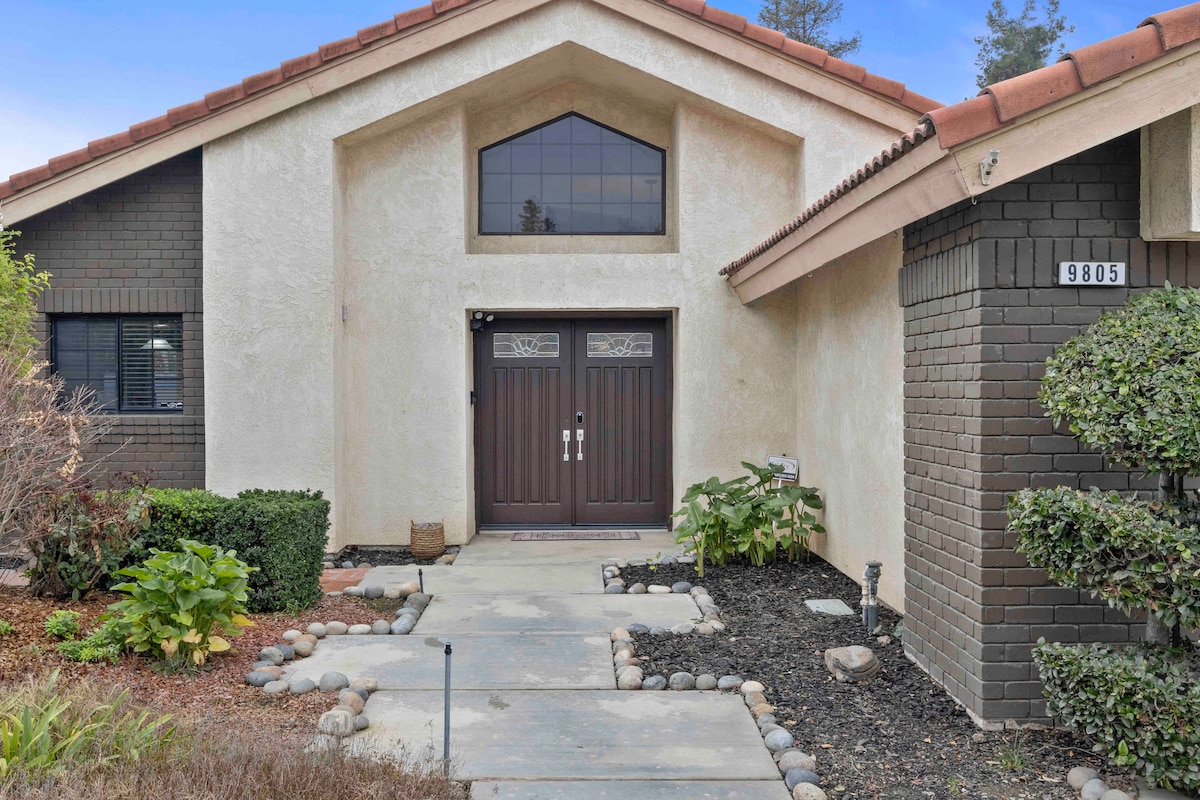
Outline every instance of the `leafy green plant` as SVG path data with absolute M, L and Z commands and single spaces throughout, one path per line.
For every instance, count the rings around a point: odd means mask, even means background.
M 1044 681 L 1049 710 L 1056 718 L 1094 739 L 1093 750 L 1105 754 L 1113 764 L 1130 770 L 1159 786 L 1193 792 L 1200 790 L 1200 713 L 1200 683 L 1189 673 L 1186 659 L 1181 651 L 1143 645 L 1124 650 L 1098 644 L 1087 647 L 1047 644 L 1043 638 L 1034 650 L 1034 658 Z
M 94 663 L 103 662 L 116 663 L 126 648 L 126 640 L 128 633 L 128 626 L 124 625 L 121 619 L 111 615 L 97 628 L 92 631 L 83 639 L 60 642 L 57 646 L 58 652 L 70 660 L 81 663 Z
M 999 749 L 998 755 L 1002 767 L 1011 771 L 1018 772 L 1025 770 L 1027 762 L 1024 746 L 1024 732 L 1018 729 L 1014 734 L 1012 740 L 1006 742 L 1004 746 Z
M 49 614 L 44 621 L 44 629 L 48 635 L 61 640 L 68 640 L 75 639 L 79 632 L 79 620 L 82 614 L 74 611 L 59 609 Z
M 0 619 L 0 636 L 11 635 L 15 630 L 11 623 L 1 618 Z
M 683 507 L 672 515 L 684 519 L 675 527 L 675 541 L 688 544 L 687 550 L 697 555 L 697 574 L 703 578 L 705 562 L 721 565 L 735 559 L 743 559 L 758 567 L 773 561 L 781 550 L 791 560 L 808 555 L 809 534 L 825 532 L 809 509 L 823 508 L 816 488 L 796 486 L 772 487 L 773 469 L 742 462 L 743 466 L 751 474 L 722 483 L 716 476 L 688 487 L 682 499 Z
M 50 274 L 46 272 L 36 272 L 33 254 L 16 255 L 15 241 L 20 232 L 0 227 L 0 357 L 19 365 L 23 373 L 30 370 L 32 362 L 29 356 L 39 345 L 33 334 L 33 328 L 37 313 L 37 297 L 49 287 Z
M 156 717 L 147 711 L 138 712 L 127 708 L 127 692 L 99 691 L 93 686 L 59 687 L 57 669 L 43 681 L 35 681 L 15 691 L 6 692 L 0 703 L 0 781 L 18 772 L 27 779 L 39 780 L 81 762 L 98 765 L 117 760 L 136 761 L 144 754 L 160 749 L 171 741 L 174 730 L 167 716 Z
M 155 549 L 142 566 L 122 569 L 117 573 L 135 579 L 112 588 L 130 596 L 109 607 L 129 629 L 127 640 L 135 652 L 147 653 L 159 659 L 168 671 L 192 670 L 203 665 L 209 654 L 228 650 L 231 644 L 219 634 L 235 636 L 252 623 L 245 617 L 249 574 L 257 569 L 237 559 L 235 551 L 228 552 L 195 541 L 179 540 L 180 552 L 167 552 Z
M 85 484 L 58 494 L 43 505 L 33 528 L 25 540 L 33 556 L 32 565 L 28 573 L 31 589 L 36 595 L 79 600 L 94 589 L 107 583 L 148 519 L 148 499 L 141 486 L 102 491 L 96 491 Z

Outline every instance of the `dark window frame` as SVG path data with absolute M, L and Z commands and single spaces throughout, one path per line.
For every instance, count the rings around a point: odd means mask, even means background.
M 476 162 L 477 195 L 476 200 L 476 233 L 481 236 L 665 236 L 667 232 L 667 200 L 668 196 L 666 150 L 651 143 L 577 112 L 571 111 L 545 121 L 505 138 L 478 148 Z M 568 118 L 578 118 L 658 152 L 661 160 L 662 191 L 660 201 L 661 230 L 654 232 L 594 232 L 536 231 L 486 232 L 483 225 L 483 164 L 484 152 L 497 146 L 502 145 Z
M 179 323 L 180 347 L 179 359 L 183 359 L 183 315 L 178 313 L 172 314 L 153 313 L 145 314 L 81 313 L 49 314 L 50 342 L 50 370 L 59 375 L 59 360 L 57 326 L 60 322 L 81 320 L 85 321 L 116 320 L 116 359 L 117 383 L 115 403 L 100 408 L 106 414 L 128 416 L 139 415 L 182 415 L 186 407 L 183 394 L 184 372 L 183 364 L 179 363 L 178 374 L 180 408 L 122 408 L 124 383 L 123 378 L 124 363 L 122 345 L 124 337 L 123 322 L 128 321 L 143 322 L 166 321 Z M 152 392 L 155 382 L 153 371 L 150 382 Z

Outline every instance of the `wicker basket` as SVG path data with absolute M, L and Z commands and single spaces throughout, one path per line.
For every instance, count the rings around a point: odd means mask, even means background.
M 413 556 L 420 559 L 429 559 L 436 558 L 444 554 L 445 548 L 444 526 L 442 522 L 430 523 L 418 523 L 414 521 L 411 525 L 410 544 L 410 550 Z

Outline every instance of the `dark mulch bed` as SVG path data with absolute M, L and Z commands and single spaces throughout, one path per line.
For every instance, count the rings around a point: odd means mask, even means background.
M 340 566 L 343 561 L 351 561 L 356 565 L 363 563 L 369 563 L 372 567 L 385 566 L 430 565 L 436 563 L 436 559 L 422 559 L 414 557 L 408 547 L 370 547 L 351 545 L 344 548 L 333 556 L 327 556 L 326 560 L 332 561 L 336 565 Z
M 881 640 L 866 634 L 857 615 L 837 617 L 809 612 L 802 602 L 809 598 L 840 598 L 857 612 L 861 587 L 815 556 L 810 563 L 781 563 L 759 568 L 737 565 L 708 567 L 700 580 L 691 566 L 630 567 L 621 573 L 627 583 L 666 584 L 683 579 L 706 587 L 716 602 L 729 629 L 717 637 L 637 635 L 635 645 L 646 675 L 686 671 L 696 674 L 735 674 L 762 682 L 780 724 L 791 730 L 800 749 L 816 755 L 824 789 L 835 798 L 1028 798 L 1074 800 L 1078 795 L 1065 784 L 1068 769 L 1085 763 L 1107 774 L 1103 760 L 1091 753 L 1088 744 L 1064 731 L 979 732 L 961 707 L 904 656 L 899 637 Z M 854 644 L 872 647 L 882 662 L 881 674 L 863 684 L 836 683 L 822 661 L 824 649 Z M 882 633 L 891 634 L 901 617 L 881 607 Z

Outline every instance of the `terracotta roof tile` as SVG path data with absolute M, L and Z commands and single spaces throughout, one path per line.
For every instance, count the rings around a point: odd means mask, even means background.
M 279 67 L 246 77 L 242 82 L 207 94 L 203 99 L 172 108 L 164 115 L 135 124 L 126 131 L 90 142 L 87 147 L 53 159 L 53 168 L 48 165 L 21 173 L 3 184 L 9 196 L 30 186 L 33 179 L 82 165 L 89 160 L 105 156 L 262 92 L 385 38 L 433 19 L 438 15 L 466 4 L 472 0 L 434 0 L 434 2 L 395 15 L 393 19 L 359 30 L 356 35 L 322 45 L 317 51 L 283 62 Z M 823 50 L 785 38 L 783 34 L 747 21 L 745 17 L 707 6 L 704 0 L 660 0 L 665 4 L 778 50 L 784 54 L 852 82 L 915 111 L 923 113 L 939 107 L 937 103 L 905 89 L 902 84 L 868 74 L 864 68 L 831 57 Z M 1189 22 L 1170 12 L 1147 21 L 1171 35 Z
M 0 183 L 0 200 L 10 197 L 17 192 L 12 186 L 11 182 L 6 180 L 6 181 Z
M 1125 34 L 1069 52 L 1062 59 L 1074 61 L 1082 85 L 1086 88 L 1108 79 L 1127 70 L 1155 59 L 1165 53 L 1156 28 L 1147 26 Z
M 868 89 L 898 100 L 903 98 L 906 90 L 904 84 L 899 82 L 869 73 L 866 73 L 862 82 L 863 87 Z
M 436 13 L 432 4 L 428 4 L 395 15 L 394 20 L 398 31 L 402 30 L 429 20 L 435 17 Z
M 319 51 L 310 53 L 280 63 L 280 68 L 284 79 L 288 79 L 296 75 L 310 70 L 321 65 L 324 62 Z
M 818 67 L 824 66 L 829 57 L 827 51 L 808 44 L 785 38 L 781 49 L 786 54 L 803 60 Z
M 50 166 L 46 164 L 10 176 L 9 181 L 13 189 L 19 191 L 32 185 L 48 179 L 53 176 Z
M 1144 26 L 1152 25 L 1158 30 L 1162 45 L 1167 51 L 1191 42 L 1200 39 L 1200 4 L 1193 4 L 1150 16 L 1140 24 Z
M 1005 122 L 1062 98 L 1080 92 L 1083 88 L 1073 62 L 1062 61 L 1049 67 L 991 85 L 983 91 L 994 100 L 999 122 Z
M 129 131 L 127 130 L 120 133 L 89 142 L 88 149 L 93 159 L 132 145 L 134 141 Z
M 247 95 L 250 95 L 279 84 L 285 80 L 282 69 L 277 67 L 245 78 L 242 83 Z
M 752 23 L 748 23 L 745 27 L 743 34 L 749 38 L 753 39 L 776 49 L 780 49 L 786 37 L 783 33 Z
M 239 83 L 228 87 L 206 94 L 204 100 L 210 110 L 215 110 L 245 98 L 247 94 L 247 90 L 244 83 Z
M 865 68 L 842 60 L 835 57 L 829 56 L 822 67 L 827 71 L 856 83 L 861 83 L 867 74 Z
M 667 4 L 680 9 L 697 16 L 701 16 L 705 5 L 705 0 L 664 0 Z
M 210 109 L 206 101 L 202 99 L 191 103 L 173 108 L 168 110 L 167 115 L 168 123 L 171 128 L 205 115 L 209 113 Z
M 905 90 L 902 99 L 906 106 L 916 109 L 928 102 L 921 126 L 843 181 L 795 220 L 745 255 L 723 268 L 721 274 L 730 276 L 796 230 L 830 204 L 935 134 L 940 147 L 946 150 L 995 131 L 1021 117 L 1162 56 L 1165 52 L 1200 39 L 1200 6 L 1200 2 L 1150 16 L 1134 31 L 1071 52 L 1056 64 L 986 87 L 979 96 L 947 107 L 938 107 L 932 101 Z M 845 72 L 844 62 L 829 57 L 824 66 L 828 71 Z M 859 77 L 865 88 L 883 91 L 872 75 Z M 782 48 L 785 53 L 799 46 L 787 40 Z
M 170 123 L 167 115 L 161 115 L 161 116 L 132 125 L 129 130 L 130 135 L 134 142 L 140 141 L 163 132 L 170 128 Z
M 83 164 L 93 159 L 87 147 L 85 147 L 73 152 L 50 159 L 48 165 L 52 173 L 57 174 Z
M 381 23 L 359 30 L 357 34 L 360 43 L 365 46 L 379 39 L 395 34 L 397 31 L 397 27 L 394 18 Z
M 742 33 L 748 23 L 746 17 L 705 5 L 701 14 L 701 18 L 708 21 L 729 29 L 737 33 Z
M 363 46 L 357 35 L 355 35 L 322 45 L 319 48 L 320 57 L 322 61 L 330 61 L 354 51 L 360 50 Z

